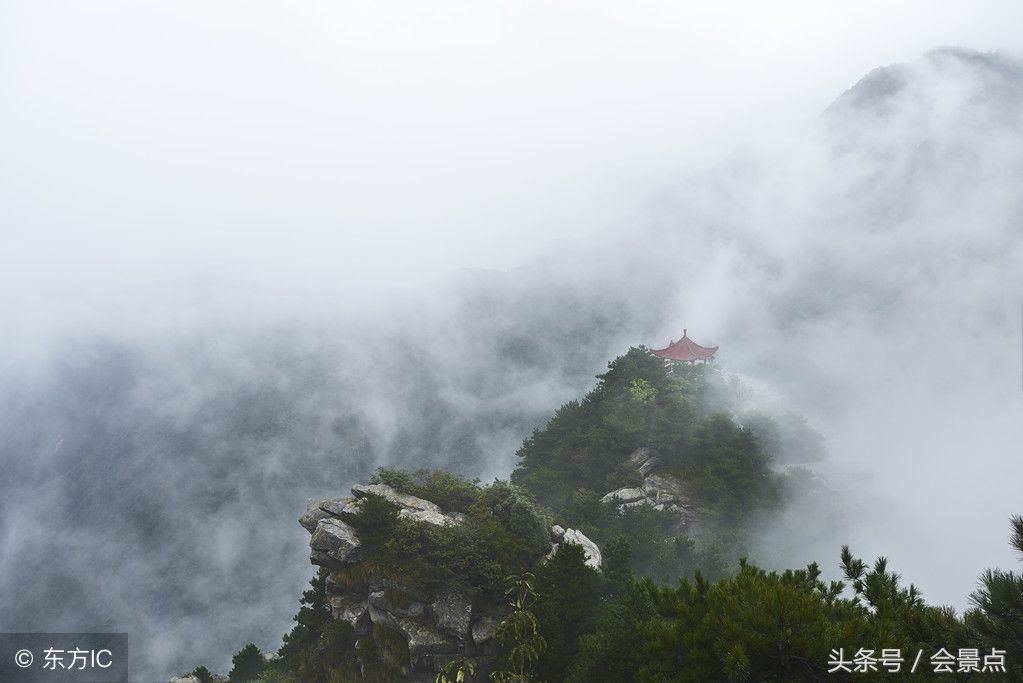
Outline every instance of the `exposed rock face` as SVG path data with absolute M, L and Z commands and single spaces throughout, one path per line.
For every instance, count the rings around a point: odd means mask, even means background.
M 581 532 L 570 528 L 565 529 L 558 525 L 554 525 L 551 530 L 553 542 L 551 551 L 547 557 L 553 557 L 561 543 L 568 543 L 581 546 L 586 557 L 585 564 L 598 571 L 602 564 L 602 557 L 598 546 Z
M 319 521 L 330 516 L 328 513 L 320 509 L 320 504 L 327 501 L 309 500 L 307 504 L 307 511 L 299 520 L 300 524 L 310 533 L 314 532 Z
M 446 591 L 438 595 L 430 605 L 430 610 L 438 627 L 442 630 L 458 638 L 463 638 L 468 635 L 472 616 L 472 603 L 465 594 L 457 591 Z
M 669 474 L 656 471 L 662 466 L 662 457 L 652 448 L 639 448 L 628 458 L 644 477 L 642 484 L 638 487 L 628 487 L 609 492 L 600 499 L 605 503 L 614 503 L 621 509 L 642 505 L 648 505 L 658 510 L 664 510 L 677 513 L 679 518 L 679 530 L 688 526 L 693 522 L 688 508 L 682 483 L 675 477 Z
M 439 526 L 456 525 L 463 523 L 465 517 L 459 513 L 452 513 L 444 514 L 428 510 L 417 510 L 403 509 L 399 511 L 399 518 L 406 518 Z
M 389 486 L 384 484 L 357 484 L 351 488 L 353 495 L 357 498 L 362 498 L 369 494 L 376 494 L 403 508 L 415 511 L 441 512 L 440 507 L 429 501 L 411 495 L 399 493 Z
M 317 530 L 321 521 L 326 520 L 345 521 L 358 514 L 361 508 L 362 500 L 369 494 L 379 495 L 399 507 L 399 517 L 411 519 L 439 526 L 463 524 L 466 516 L 459 512 L 443 513 L 438 506 L 430 501 L 410 495 L 399 493 L 389 486 L 382 484 L 367 485 L 359 484 L 352 487 L 353 497 L 318 500 L 310 500 L 307 504 L 307 511 L 299 520 L 301 525 L 315 537 L 309 544 L 327 545 L 328 541 L 322 534 L 317 538 Z M 315 548 L 313 563 L 330 566 L 329 560 L 325 556 L 327 548 Z M 356 556 L 351 561 L 334 558 L 343 564 L 361 560 Z
M 353 497 L 310 501 L 300 523 L 310 534 L 311 562 L 334 570 L 326 579 L 327 599 L 333 618 L 350 623 L 357 638 L 371 638 L 378 646 L 393 647 L 396 642 L 407 647 L 408 662 L 405 673 L 409 681 L 432 681 L 447 663 L 469 656 L 477 662 L 477 673 L 485 678 L 494 665 L 497 648 L 493 637 L 506 611 L 481 611 L 467 592 L 447 588 L 428 596 L 402 583 L 400 577 L 369 577 L 355 588 L 349 587 L 339 572 L 356 565 L 364 559 L 363 548 L 355 531 L 349 523 L 358 512 L 362 500 L 369 494 L 379 495 L 398 506 L 400 518 L 437 526 L 465 524 L 466 515 L 456 512 L 445 512 L 431 501 L 398 492 L 385 484 L 353 486 Z M 596 545 L 579 532 L 561 529 L 556 541 L 577 543 L 585 548 L 588 564 L 599 568 L 600 552 Z
M 622 488 L 611 492 L 602 497 L 601 502 L 609 502 L 616 501 L 627 504 L 635 502 L 646 498 L 646 494 L 643 488 Z
M 430 655 L 454 655 L 459 653 L 460 645 L 458 641 L 441 632 L 430 620 L 420 617 L 399 617 L 396 620 L 397 629 L 406 639 L 412 666 L 433 671 L 432 665 L 440 660 Z M 446 663 L 447 657 L 442 661 Z
M 658 506 L 674 506 L 681 510 L 683 499 L 683 494 L 681 484 L 676 478 L 665 474 L 651 474 L 644 479 L 643 490 L 647 500 L 652 501 L 655 508 L 664 509 Z
M 566 529 L 563 542 L 582 546 L 586 557 L 586 565 L 594 569 L 600 569 L 602 562 L 602 557 L 599 549 L 595 543 L 579 531 L 572 529 Z
M 629 460 L 639 471 L 645 477 L 651 473 L 660 466 L 662 460 L 660 454 L 652 448 L 646 447 L 638 449 L 631 454 Z
M 346 621 L 352 626 L 356 636 L 368 635 L 371 629 L 371 622 L 368 599 L 363 595 L 332 595 L 327 598 L 331 609 L 331 614 L 334 619 Z
M 344 519 L 350 516 L 355 515 L 361 510 L 361 499 L 343 498 L 341 499 L 333 499 L 321 502 L 319 506 L 320 511 L 332 516 Z
M 344 522 L 338 519 L 327 517 L 318 522 L 310 540 L 310 546 L 311 550 L 310 559 L 313 564 L 331 567 L 345 566 L 361 561 L 362 555 L 361 543 L 354 529 Z

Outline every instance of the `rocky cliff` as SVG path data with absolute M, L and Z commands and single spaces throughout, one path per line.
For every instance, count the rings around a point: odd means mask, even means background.
M 368 648 L 399 667 L 410 681 L 431 681 L 449 663 L 469 658 L 476 662 L 477 672 L 485 675 L 494 668 L 497 651 L 495 632 L 508 611 L 501 606 L 482 606 L 470 590 L 455 588 L 424 590 L 401 576 L 366 562 L 363 545 L 353 523 L 368 495 L 377 495 L 398 507 L 398 517 L 419 524 L 438 526 L 458 526 L 465 523 L 465 514 L 445 511 L 434 502 L 397 491 L 384 483 L 353 486 L 351 497 L 310 501 L 300 523 L 310 534 L 310 561 L 329 570 L 326 587 L 332 618 L 349 623 L 356 637 L 356 652 Z M 602 560 L 598 546 L 578 530 L 554 525 L 550 528 L 550 558 L 562 542 L 583 547 L 587 565 L 599 571 Z M 366 581 L 352 582 L 342 576 L 363 575 Z
M 644 478 L 639 486 L 619 488 L 604 495 L 601 499 L 602 503 L 614 504 L 619 510 L 642 505 L 648 505 L 656 510 L 674 513 L 678 517 L 672 531 L 679 533 L 685 530 L 694 531 L 694 516 L 689 506 L 682 482 L 676 477 L 661 470 L 663 460 L 660 454 L 653 448 L 646 447 L 638 449 L 631 454 L 628 461 Z

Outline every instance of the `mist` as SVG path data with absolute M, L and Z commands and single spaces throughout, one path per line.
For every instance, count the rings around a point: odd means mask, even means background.
M 588 391 L 608 360 L 639 343 L 658 347 L 687 327 L 697 342 L 720 346 L 719 364 L 741 377 L 755 404 L 803 413 L 824 438 L 829 457 L 813 469 L 837 495 L 807 495 L 762 528 L 754 560 L 782 568 L 819 560 L 835 579 L 841 543 L 868 558 L 882 553 L 930 602 L 963 608 L 982 568 L 1014 565 L 1007 543 L 1007 518 L 1020 512 L 1023 288 L 1023 83 L 1018 8 L 992 5 L 983 16 L 967 3 L 927 12 L 925 3 L 859 5 L 856 12 L 793 4 L 768 9 L 726 4 L 702 9 L 649 5 L 626 14 L 608 5 L 482 8 L 452 3 L 445 11 L 310 4 L 284 12 L 270 4 L 92 5 L 8 3 L 0 6 L 0 320 L 4 350 L 0 365 L 0 629 L 7 631 L 129 631 L 135 669 L 144 680 L 163 680 L 203 663 L 223 672 L 242 644 L 276 649 L 312 571 L 299 518 L 309 497 L 336 495 L 381 465 L 445 467 L 485 479 L 508 476 L 521 441 L 559 405 Z

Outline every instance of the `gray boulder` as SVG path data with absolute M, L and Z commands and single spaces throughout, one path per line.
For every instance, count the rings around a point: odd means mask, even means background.
M 657 451 L 648 447 L 644 447 L 638 449 L 631 454 L 629 458 L 630 463 L 636 467 L 644 477 L 652 473 L 661 463 L 661 457 Z
M 471 598 L 463 592 L 448 590 L 440 593 L 430 605 L 430 611 L 437 626 L 442 631 L 459 638 L 465 637 L 469 632 L 473 609 Z
M 371 628 L 371 622 L 367 597 L 362 595 L 348 594 L 350 595 L 335 595 L 328 598 L 331 614 L 334 619 L 348 622 L 353 628 L 356 636 L 368 635 Z
M 578 545 L 582 547 L 586 558 L 585 562 L 587 566 L 599 570 L 602 563 L 602 557 L 598 546 L 581 532 L 573 529 L 566 529 L 563 542 Z
M 456 654 L 459 649 L 457 642 L 443 633 L 426 619 L 414 617 L 399 617 L 395 619 L 395 624 L 399 632 L 406 638 L 411 660 L 414 666 L 423 666 L 427 663 L 423 660 L 425 655 Z
M 662 474 L 655 474 L 644 478 L 643 491 L 648 499 L 654 504 L 671 503 L 679 502 L 683 494 L 680 482 L 673 476 Z
M 398 512 L 398 517 L 402 519 L 409 519 L 430 524 L 437 526 L 457 526 L 463 523 L 464 515 L 456 517 L 458 513 L 444 514 L 434 511 L 403 508 Z
M 666 510 L 676 512 L 686 511 L 684 488 L 676 477 L 663 473 L 645 475 L 642 485 L 636 488 L 625 488 L 610 492 L 602 497 L 602 502 L 609 503 L 616 503 L 619 510 L 634 507 L 638 505 L 649 505 L 658 510 Z
M 601 498 L 601 503 L 608 503 L 616 501 L 620 503 L 630 503 L 645 498 L 646 494 L 642 488 L 622 488 L 608 493 Z
M 310 546 L 311 550 L 310 559 L 313 564 L 323 565 L 328 567 L 338 565 L 342 566 L 354 564 L 362 560 L 362 547 L 355 530 L 343 521 L 328 517 L 319 521 L 310 539 Z
M 330 516 L 327 512 L 323 511 L 320 506 L 325 501 L 310 499 L 307 503 L 307 508 L 305 514 L 300 518 L 299 523 L 310 533 L 314 532 L 319 521 Z
M 311 533 L 315 531 L 317 525 L 320 520 L 329 517 L 343 518 L 357 513 L 361 506 L 357 499 L 349 497 L 347 498 L 337 498 L 321 500 L 311 499 L 307 502 L 307 511 L 299 520 L 301 525 Z
M 458 526 L 464 524 L 468 521 L 468 517 L 466 514 L 459 512 L 448 512 L 443 515 Z
M 410 510 L 426 511 L 440 513 L 440 507 L 430 501 L 406 494 L 399 493 L 389 486 L 384 484 L 357 484 L 350 489 L 357 498 L 362 498 L 370 494 L 376 494 L 401 507 Z
M 355 515 L 361 510 L 361 501 L 350 497 L 348 498 L 332 499 L 321 502 L 320 509 L 332 516 L 344 519 Z

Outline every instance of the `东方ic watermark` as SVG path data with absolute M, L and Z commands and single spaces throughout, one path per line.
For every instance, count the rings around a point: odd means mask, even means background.
M 128 683 L 128 634 L 108 633 L 2 633 L 0 637 L 0 682 L 13 683 Z

